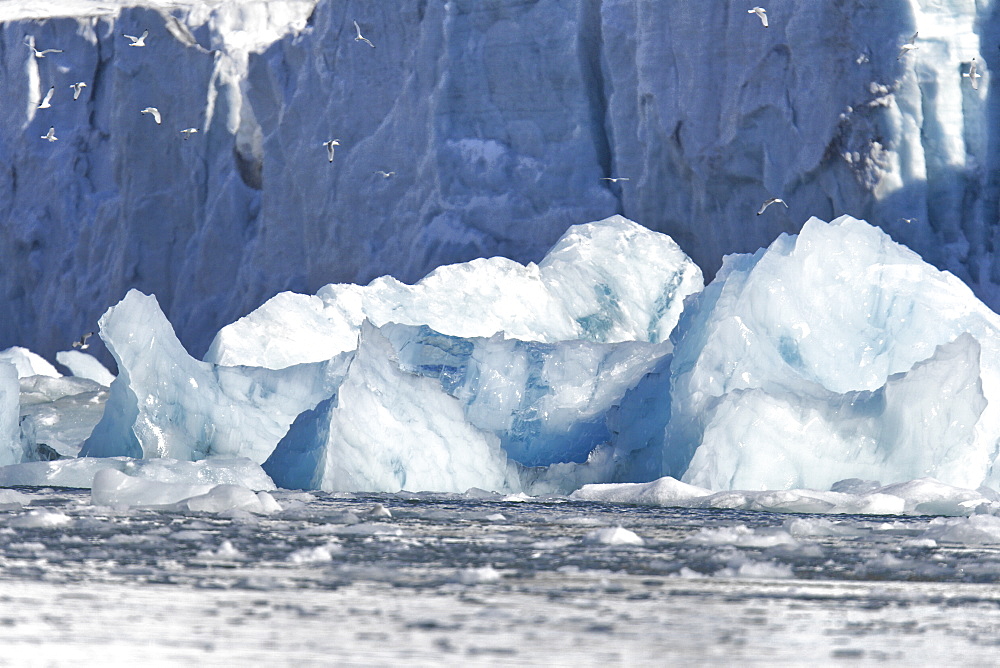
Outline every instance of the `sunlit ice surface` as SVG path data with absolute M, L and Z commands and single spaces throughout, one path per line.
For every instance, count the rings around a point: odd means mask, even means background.
M 994 655 L 1000 612 L 1000 553 L 992 515 L 956 517 L 785 514 L 712 509 L 681 509 L 483 494 L 339 494 L 271 491 L 282 510 L 266 515 L 236 510 L 220 513 L 96 506 L 87 491 L 62 488 L 8 489 L 0 520 L 0 665 L 112 665 L 139 660 L 150 666 L 195 661 L 200 665 L 233 665 L 265 660 L 274 665 L 662 665 L 665 660 L 706 664 L 862 661 L 919 664 L 982 661 Z

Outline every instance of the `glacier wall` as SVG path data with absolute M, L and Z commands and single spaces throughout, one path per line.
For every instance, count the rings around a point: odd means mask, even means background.
M 187 349 L 202 357 L 216 331 L 284 289 L 313 294 L 326 283 L 367 282 L 382 274 L 413 282 L 438 265 L 499 254 L 521 262 L 538 259 L 569 225 L 618 213 L 671 236 L 711 277 L 726 252 L 751 252 L 814 215 L 829 220 L 846 213 L 879 225 L 935 265 L 953 271 L 992 307 L 1000 306 L 1000 263 L 995 252 L 998 208 L 995 101 L 989 75 L 1000 59 L 1000 17 L 991 1 L 896 0 L 844 3 L 837 0 L 775 0 L 768 6 L 771 28 L 764 29 L 743 3 L 725 2 L 713 7 L 645 0 L 401 1 L 389 7 L 355 1 L 169 2 L 145 0 L 139 4 L 46 2 L 0 8 L 0 115 L 0 208 L 6 233 L 0 237 L 0 348 L 23 344 L 52 358 L 133 287 L 156 296 Z M 975 56 L 984 75 L 976 91 L 961 75 Z M 767 196 L 782 196 L 790 206 L 753 215 Z M 120 33 L 137 34 L 149 28 L 148 47 L 132 49 Z M 64 51 L 35 59 L 23 41 L 30 36 L 39 47 Z M 898 59 L 899 47 L 916 30 L 919 48 Z M 332 166 L 321 144 L 332 137 L 341 140 Z M 36 109 L 49 84 L 57 87 L 50 109 Z M 138 112 L 150 104 L 161 109 L 163 126 Z M 354 20 L 377 48 L 354 41 Z M 79 100 L 72 101 L 69 83 L 88 82 Z M 196 126 L 200 132 L 184 142 L 177 131 Z M 58 142 L 39 139 L 55 126 Z

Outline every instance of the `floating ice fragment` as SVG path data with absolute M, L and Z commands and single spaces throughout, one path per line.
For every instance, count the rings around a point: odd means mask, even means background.
M 32 510 L 24 514 L 11 519 L 7 524 L 10 526 L 18 528 L 52 528 L 64 526 L 72 522 L 72 517 L 60 512 L 41 509 L 37 510 Z
M 570 494 L 571 499 L 660 506 L 683 505 L 676 502 L 703 498 L 712 494 L 711 490 L 686 484 L 670 477 L 666 477 L 647 483 L 588 484 Z
M 592 544 L 615 545 L 634 545 L 641 546 L 646 542 L 635 533 L 618 525 L 617 527 L 607 527 L 590 531 L 585 534 L 583 538 L 584 543 Z
M 727 567 L 713 573 L 713 577 L 732 578 L 769 579 L 784 579 L 793 578 L 794 574 L 790 565 L 772 561 L 766 562 L 748 560 L 736 567 Z
M 295 551 L 289 555 L 288 560 L 295 564 L 307 564 L 331 562 L 334 554 L 343 551 L 343 547 L 335 543 L 329 543 L 324 545 L 307 548 L 303 548 Z
M 464 585 L 489 584 L 499 582 L 502 577 L 501 573 L 489 565 L 483 567 L 462 569 L 456 573 L 455 580 Z
M 229 540 L 224 540 L 216 550 L 203 550 L 198 552 L 198 557 L 223 560 L 239 560 L 244 558 L 243 553 L 238 550 Z

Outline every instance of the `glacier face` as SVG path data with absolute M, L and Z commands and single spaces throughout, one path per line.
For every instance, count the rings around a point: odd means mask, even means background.
M 327 283 L 366 282 L 384 274 L 410 282 L 443 264 L 499 254 L 521 263 L 536 260 L 571 224 L 619 213 L 670 235 L 710 275 L 725 252 L 751 252 L 812 214 L 828 220 L 845 213 L 871 220 L 939 267 L 956 272 L 990 305 L 997 306 L 998 264 L 993 252 L 998 207 L 990 71 L 997 61 L 998 16 L 991 2 L 908 0 L 848 5 L 830 0 L 776 0 L 768 9 L 772 27 L 765 30 L 741 3 L 725 3 L 717 10 L 650 0 L 544 0 L 534 3 L 405 0 L 387 12 L 359 2 L 302 1 L 182 3 L 145 0 L 138 5 L 52 2 L 0 9 L 4 105 L 0 136 L 0 205 L 11 233 L 0 239 L 0 346 L 23 344 L 48 356 L 64 348 L 132 287 L 157 296 L 183 342 L 200 357 L 218 330 L 284 289 L 313 294 Z M 29 35 L 41 48 L 57 45 L 64 52 L 36 60 L 23 42 Z M 976 92 L 962 76 L 974 56 L 984 76 Z M 791 206 L 752 215 L 766 196 L 782 196 Z M 131 48 L 120 33 L 138 34 L 145 27 L 152 31 L 146 48 Z M 898 60 L 899 46 L 916 30 L 919 48 Z M 321 143 L 335 136 L 342 142 L 331 166 Z M 159 127 L 138 110 L 158 105 L 165 123 Z M 48 85 L 57 86 L 51 109 L 36 109 Z M 353 19 L 378 48 L 353 41 Z M 71 100 L 69 83 L 88 81 L 79 101 Z M 61 139 L 53 144 L 39 139 L 51 125 Z M 186 126 L 201 130 L 185 142 L 177 132 Z

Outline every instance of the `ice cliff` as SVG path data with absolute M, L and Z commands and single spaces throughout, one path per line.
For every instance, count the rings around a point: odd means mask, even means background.
M 764 29 L 745 3 L 704 4 L 640 0 L 541 0 L 536 3 L 402 0 L 391 7 L 351 1 L 85 3 L 6 3 L 0 11 L 0 165 L 0 204 L 5 232 L 0 238 L 0 348 L 23 344 L 49 357 L 95 325 L 99 315 L 132 287 L 156 296 L 184 344 L 200 358 L 218 330 L 285 289 L 311 295 L 328 283 L 365 283 L 385 274 L 410 283 L 440 265 L 500 254 L 522 264 L 539 259 L 570 225 L 619 213 L 672 237 L 711 277 L 725 253 L 754 251 L 813 215 L 830 220 L 843 213 L 870 220 L 934 264 L 955 273 L 992 307 L 1000 306 L 1000 265 L 994 250 L 998 208 L 995 100 L 990 95 L 990 71 L 998 64 L 998 17 L 993 2 L 915 0 L 846 4 L 829 0 L 775 0 L 768 6 L 771 28 Z M 977 91 L 961 76 L 975 56 L 984 75 Z M 767 196 L 782 196 L 790 206 L 753 214 Z M 122 33 L 137 34 L 150 29 L 146 48 L 131 48 Z M 38 47 L 64 51 L 36 59 L 24 42 L 30 37 Z M 917 30 L 917 49 L 898 59 L 900 45 Z M 354 41 L 355 19 L 377 48 Z M 146 105 L 160 108 L 163 125 L 139 113 Z M 321 142 L 341 140 L 332 166 Z M 36 108 L 49 86 L 56 86 L 51 108 Z M 88 84 L 76 102 L 69 86 L 79 80 Z M 200 131 L 185 142 L 178 131 L 189 126 Z M 59 141 L 40 139 L 53 126 Z

